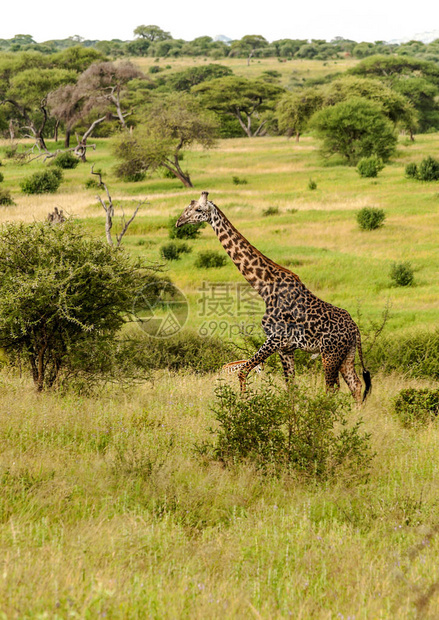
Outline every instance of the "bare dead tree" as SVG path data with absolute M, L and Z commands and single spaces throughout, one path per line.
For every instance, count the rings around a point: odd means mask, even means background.
M 114 204 L 107 185 L 103 182 L 101 172 L 94 172 L 94 164 L 91 169 L 91 174 L 97 176 L 99 180 L 98 187 L 103 187 L 107 196 L 107 202 L 100 195 L 96 195 L 106 214 L 105 232 L 107 241 L 110 246 L 114 246 L 111 230 L 113 225 L 113 218 L 115 214 Z M 116 247 L 120 247 L 123 237 L 136 216 L 141 206 L 147 201 L 145 200 L 139 202 L 129 220 L 126 220 L 124 213 L 122 209 L 122 228 L 120 233 L 116 233 Z

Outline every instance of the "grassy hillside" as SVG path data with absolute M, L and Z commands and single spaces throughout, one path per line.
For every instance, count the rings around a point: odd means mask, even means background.
M 377 320 L 388 302 L 391 306 L 389 329 L 393 332 L 437 325 L 439 287 L 437 276 L 439 265 L 437 234 L 439 223 L 439 195 L 437 183 L 423 183 L 405 178 L 404 169 L 407 162 L 418 161 L 428 155 L 439 156 L 437 135 L 418 136 L 414 145 L 402 138 L 396 159 L 382 171 L 377 179 L 362 179 L 353 168 L 322 161 L 314 139 L 306 136 L 298 143 L 281 138 L 267 138 L 222 140 L 214 150 L 186 152 L 184 161 L 196 187 L 192 190 L 185 189 L 179 181 L 155 175 L 141 183 L 122 183 L 112 173 L 114 162 L 107 141 L 97 141 L 97 150 L 89 152 L 89 163 L 64 172 L 65 181 L 56 195 L 26 196 L 20 192 L 19 181 L 44 165 L 39 161 L 23 166 L 3 159 L 4 187 L 11 190 L 16 206 L 0 208 L 0 221 L 12 219 L 43 219 L 56 205 L 83 222 L 96 234 L 103 235 L 103 210 L 96 197 L 97 190 L 84 188 L 92 163 L 102 169 L 114 200 L 129 214 L 139 200 L 147 200 L 125 239 L 126 246 L 134 252 L 161 263 L 160 248 L 168 239 L 167 223 L 170 215 L 179 215 L 192 198 L 197 198 L 202 190 L 208 190 L 212 199 L 250 241 L 271 258 L 295 271 L 311 290 L 328 301 L 343 306 L 355 316 L 360 305 L 364 319 Z M 239 283 L 244 281 L 230 260 L 221 269 L 199 270 L 194 265 L 198 251 L 209 249 L 224 252 L 211 229 L 206 227 L 199 239 L 190 243 L 193 252 L 166 266 L 173 281 L 194 301 L 202 281 Z M 365 205 L 385 209 L 387 218 L 383 227 L 375 231 L 360 231 L 355 214 Z M 411 261 L 415 272 L 415 285 L 411 287 L 393 287 L 389 274 L 392 262 Z M 262 213 L 270 207 L 278 207 L 279 214 L 266 217 Z M 193 311 L 189 320 L 195 328 L 200 318 Z M 317 182 L 317 189 L 311 191 L 308 186 L 310 178 Z M 235 185 L 236 177 L 245 184 Z
M 264 58 L 252 60 L 248 66 L 246 58 L 222 58 L 215 62 L 211 58 L 197 57 L 185 57 L 169 59 L 155 59 L 151 57 L 133 58 L 132 61 L 146 73 L 152 65 L 159 66 L 163 71 L 162 75 L 183 70 L 192 66 L 200 66 L 212 63 L 219 64 L 230 67 L 236 75 L 249 78 L 259 78 L 264 71 L 276 71 L 281 74 L 280 85 L 287 86 L 293 81 L 300 81 L 312 78 L 319 78 L 345 71 L 359 62 L 357 59 L 349 58 L 324 61 L 304 59 L 290 59 Z
M 404 430 L 392 414 L 392 396 L 408 382 L 400 377 L 374 377 L 374 393 L 362 412 L 376 453 L 369 483 L 351 487 L 341 478 L 336 484 L 305 486 L 291 476 L 268 478 L 243 465 L 230 469 L 204 462 L 194 451 L 194 443 L 209 437 L 207 428 L 214 423 L 209 407 L 213 397 L 213 377 L 173 376 L 159 374 L 154 383 L 124 394 L 119 389 L 96 399 L 34 394 L 29 382 L 1 378 L 2 412 L 0 419 L 0 541 L 1 550 L 0 611 L 4 618 L 199 618 L 433 618 L 439 614 L 437 552 L 439 429 L 432 425 L 418 432 Z
M 404 428 L 394 414 L 393 398 L 404 387 L 438 387 L 433 381 L 413 380 L 399 374 L 374 374 L 372 394 L 361 411 L 351 410 L 350 422 L 363 418 L 375 455 L 368 481 L 353 485 L 346 479 L 311 485 L 292 475 L 264 476 L 247 463 L 228 468 L 199 456 L 194 445 L 210 437 L 209 427 L 217 427 L 211 408 L 219 374 L 156 372 L 149 382 L 131 389 L 108 388 L 94 397 L 52 393 L 36 394 L 26 376 L 15 375 L 0 370 L 0 618 L 27 618 L 210 618 L 438 618 L 438 468 L 439 430 L 436 422 L 417 430 Z M 315 140 L 308 135 L 298 143 L 281 138 L 222 140 L 215 150 L 187 152 L 184 161 L 196 187 L 188 191 L 178 181 L 155 175 L 139 183 L 120 183 L 113 174 L 114 161 L 107 140 L 96 140 L 97 150 L 89 152 L 89 162 L 64 173 L 65 181 L 55 195 L 25 196 L 19 189 L 20 180 L 46 165 L 39 161 L 23 165 L 4 157 L 5 142 L 0 148 L 4 188 L 10 190 L 17 206 L 0 207 L 0 221 L 44 219 L 56 206 L 81 221 L 91 234 L 104 237 L 104 215 L 94 189 L 85 189 L 92 162 L 102 169 L 115 203 L 129 215 L 139 200 L 147 200 L 123 241 L 129 252 L 163 263 L 159 249 L 168 240 L 167 222 L 204 190 L 252 243 L 278 263 L 288 266 L 319 296 L 349 310 L 356 319 L 360 307 L 364 332 L 388 304 L 392 305 L 385 333 L 394 338 L 422 330 L 431 330 L 438 325 L 439 219 L 439 186 L 405 179 L 404 166 L 428 155 L 439 156 L 438 135 L 418 136 L 414 145 L 401 138 L 396 158 L 373 180 L 360 178 L 355 169 L 320 160 Z M 166 264 L 167 273 L 190 301 L 188 328 L 218 331 L 224 319 L 223 338 L 237 340 L 235 326 L 242 321 L 259 322 L 262 307 L 251 317 L 237 313 L 236 296 L 242 278 L 230 260 L 220 269 L 200 270 L 194 264 L 199 251 L 209 249 L 225 254 L 210 228 L 206 228 L 180 261 Z M 200 311 L 201 283 L 231 283 L 232 316 Z M 382 229 L 360 232 L 354 216 L 364 206 L 381 207 L 388 216 Z M 416 270 L 413 287 L 393 287 L 389 275 L 392 262 L 409 260 Z M 322 373 L 304 372 L 297 381 L 316 392 L 324 387 Z M 278 214 L 263 215 L 270 206 L 278 209 Z M 312 178 L 318 188 L 308 188 Z

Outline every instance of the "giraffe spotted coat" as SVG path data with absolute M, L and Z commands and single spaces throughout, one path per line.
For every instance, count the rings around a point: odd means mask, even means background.
M 240 365 L 238 373 L 242 391 L 249 372 L 261 364 L 275 352 L 279 353 L 286 379 L 294 376 L 294 350 L 299 349 L 321 355 L 327 389 L 332 389 L 339 386 L 339 373 L 343 377 L 356 401 L 361 402 L 361 382 L 356 372 L 354 363 L 357 348 L 362 367 L 365 384 L 364 399 L 371 388 L 370 374 L 364 367 L 359 329 L 347 311 L 322 300 L 309 291 L 296 274 L 272 261 L 249 243 L 231 223 L 215 204 L 209 201 L 207 192 L 202 192 L 200 199 L 191 201 L 177 221 L 176 226 L 206 221 L 211 224 L 220 242 L 243 276 L 265 301 L 266 310 L 261 323 L 267 338 L 255 355 Z

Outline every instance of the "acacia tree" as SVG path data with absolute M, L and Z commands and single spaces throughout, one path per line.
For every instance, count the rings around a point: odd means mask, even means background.
M 283 92 L 282 88 L 269 83 L 257 80 L 250 80 L 234 76 L 228 76 L 202 83 L 192 89 L 193 94 L 199 96 L 204 107 L 221 115 L 230 115 L 237 119 L 242 129 L 248 137 L 263 135 L 267 121 L 263 113 L 274 108 L 276 101 Z
M 169 171 L 187 187 L 193 187 L 189 174 L 181 168 L 180 162 L 181 152 L 196 143 L 205 148 L 212 148 L 215 143 L 217 125 L 212 116 L 202 108 L 199 102 L 190 95 L 173 93 L 165 98 L 156 101 L 151 105 L 146 113 L 143 124 L 135 129 L 132 135 L 127 132 L 122 133 L 116 140 L 114 144 L 114 151 L 116 156 L 121 162 L 119 169 L 120 176 L 126 176 L 127 164 L 132 174 L 155 170 L 162 167 Z
M 373 102 L 380 106 L 384 114 L 393 122 L 395 126 L 399 126 L 410 132 L 411 138 L 417 125 L 417 114 L 415 109 L 411 102 L 401 93 L 396 91 L 380 81 L 376 79 L 351 76 L 346 76 L 331 82 L 322 92 L 324 98 L 323 102 L 323 106 L 331 106 L 343 101 L 349 101 L 353 98 L 363 98 Z
M 56 225 L 45 223 L 7 223 L 0 228 L 0 346 L 4 349 L 10 360 L 29 370 L 38 392 L 78 377 L 120 379 L 116 374 L 120 342 L 117 337 L 127 318 L 132 314 L 133 300 L 138 292 L 154 295 L 154 283 L 158 283 L 155 270 L 133 259 L 120 248 L 116 250 L 102 241 L 86 237 L 75 222 L 69 221 Z
M 170 33 L 163 30 L 159 27 L 155 25 L 149 25 L 147 26 L 143 25 L 139 25 L 134 31 L 134 35 L 151 43 L 159 41 L 173 39 Z
M 384 114 L 381 107 L 376 103 L 360 98 L 352 98 L 351 100 L 341 102 L 333 106 L 327 107 L 317 112 L 313 117 L 311 123 L 318 137 L 322 139 L 322 153 L 327 156 L 337 153 L 345 157 L 349 165 L 356 165 L 360 158 L 376 155 L 386 162 L 395 151 L 397 140 L 393 124 Z
M 123 128 L 127 129 L 126 119 L 132 112 L 123 110 L 123 97 L 126 91 L 126 86 L 129 81 L 135 78 L 145 78 L 144 74 L 131 63 L 127 61 L 117 64 L 110 62 L 95 63 L 82 73 L 75 84 L 62 87 L 51 93 L 48 98 L 51 113 L 54 117 L 63 121 L 66 127 L 66 149 L 69 144 L 70 134 L 75 125 L 88 120 L 88 126 L 75 148 L 75 152 L 84 162 L 86 158 L 87 141 L 96 126 L 116 116 Z
M 285 94 L 280 100 L 276 108 L 276 117 L 278 121 L 279 130 L 290 138 L 294 134 L 297 142 L 298 142 L 301 134 L 306 128 L 312 115 L 322 106 L 323 100 L 322 93 L 315 89 L 309 88 L 298 92 Z
M 19 126 L 19 130 L 23 135 L 33 137 L 38 148 L 46 150 L 44 131 L 48 120 L 47 99 L 49 92 L 63 85 L 67 85 L 75 81 L 76 73 L 71 70 L 61 69 L 35 68 L 37 67 L 21 71 L 10 78 L 8 86 L 1 103 L 8 104 L 14 109 Z
M 242 55 L 247 55 L 247 64 L 249 67 L 251 58 L 253 57 L 257 50 L 268 46 L 267 40 L 261 35 L 246 35 L 239 40 L 232 42 L 229 56 Z

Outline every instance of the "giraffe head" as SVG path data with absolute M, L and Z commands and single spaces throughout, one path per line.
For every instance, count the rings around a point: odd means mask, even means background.
M 211 216 L 214 206 L 212 202 L 208 201 L 208 191 L 203 191 L 200 196 L 199 200 L 192 200 L 188 206 L 184 210 L 180 217 L 176 223 L 177 228 L 185 224 L 190 223 L 211 222 Z

